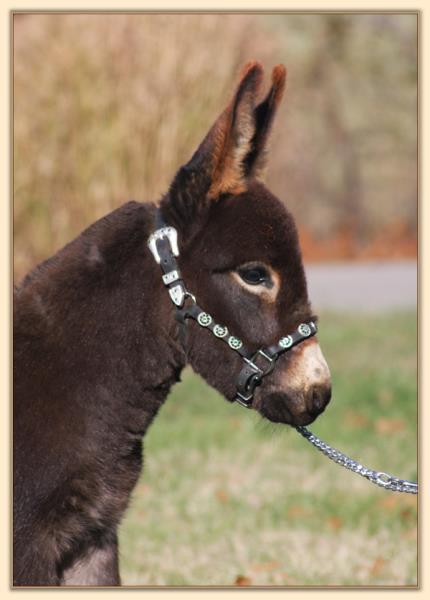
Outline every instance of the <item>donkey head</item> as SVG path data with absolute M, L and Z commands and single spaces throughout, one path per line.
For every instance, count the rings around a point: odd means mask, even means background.
M 274 67 L 271 87 L 266 97 L 259 103 L 257 97 L 263 73 L 260 63 L 252 62 L 246 66 L 233 99 L 216 121 L 188 163 L 179 170 L 161 206 L 165 221 L 178 229 L 180 252 L 179 264 L 188 289 L 196 295 L 199 304 L 251 349 L 266 347 L 293 331 L 302 321 L 315 320 L 309 302 L 297 231 L 293 218 L 284 205 L 262 183 L 267 142 L 274 115 L 284 89 L 286 72 L 282 64 Z M 313 421 L 328 403 L 331 395 L 330 374 L 317 341 L 314 336 L 281 356 L 273 373 L 265 379 L 254 395 L 253 406 L 265 417 L 275 422 L 305 425 Z M 188 359 L 194 369 L 231 401 L 235 395 L 235 383 L 242 364 L 239 356 L 194 323 L 189 323 Z

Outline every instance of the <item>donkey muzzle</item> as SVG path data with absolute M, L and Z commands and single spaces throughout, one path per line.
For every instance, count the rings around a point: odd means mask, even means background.
M 281 422 L 296 425 L 307 425 L 314 421 L 316 417 L 324 411 L 331 398 L 331 379 L 329 369 L 316 339 L 312 338 L 292 350 L 288 361 L 275 376 L 273 383 L 263 390 L 258 409 L 262 415 L 274 422 Z

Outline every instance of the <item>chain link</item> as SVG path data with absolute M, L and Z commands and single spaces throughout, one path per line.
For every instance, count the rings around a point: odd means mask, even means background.
M 418 483 L 400 479 L 384 472 L 376 471 L 367 468 L 351 458 L 327 444 L 303 426 L 297 426 L 296 430 L 315 447 L 330 459 L 344 467 L 366 478 L 373 483 L 388 490 L 414 494 L 418 494 Z

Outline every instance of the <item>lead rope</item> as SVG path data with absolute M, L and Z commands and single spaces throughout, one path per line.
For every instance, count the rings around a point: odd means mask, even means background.
M 369 469 L 364 466 L 328 444 L 324 442 L 304 426 L 298 426 L 294 428 L 310 443 L 331 460 L 344 467 L 364 477 L 374 484 L 388 490 L 405 493 L 418 494 L 418 484 L 407 480 L 400 479 L 384 472 L 376 471 Z

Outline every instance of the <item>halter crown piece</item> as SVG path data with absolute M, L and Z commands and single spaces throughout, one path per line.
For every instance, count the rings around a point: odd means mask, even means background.
M 185 349 L 186 324 L 188 319 L 192 319 L 197 322 L 200 327 L 209 331 L 217 338 L 227 344 L 231 350 L 236 352 L 242 357 L 244 364 L 237 378 L 235 400 L 247 408 L 251 408 L 255 389 L 261 383 L 263 378 L 271 373 L 279 356 L 288 351 L 293 347 L 316 334 L 317 330 L 316 324 L 312 321 L 300 324 L 295 331 L 283 337 L 274 345 L 251 352 L 246 349 L 242 341 L 231 333 L 226 326 L 216 323 L 213 317 L 199 306 L 194 295 L 188 291 L 182 278 L 176 259 L 179 254 L 177 229 L 166 225 L 159 210 L 157 210 L 156 218 L 157 228 L 148 239 L 148 246 L 155 260 L 159 264 L 163 272 L 162 279 L 176 308 L 176 317 L 181 327 L 180 332 L 182 343 Z

